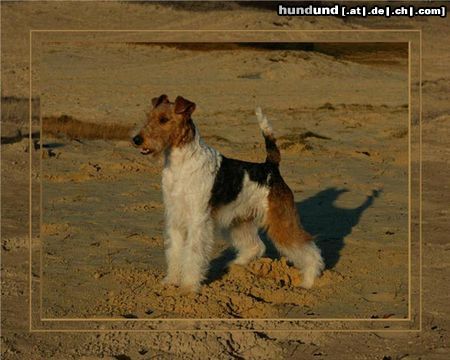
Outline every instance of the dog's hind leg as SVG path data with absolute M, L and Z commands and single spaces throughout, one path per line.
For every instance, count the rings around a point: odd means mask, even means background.
M 232 262 L 235 264 L 242 265 L 246 265 L 252 260 L 260 257 L 264 254 L 265 250 L 265 246 L 258 234 L 258 228 L 253 222 L 249 221 L 247 222 L 243 222 L 233 226 L 229 230 L 233 245 L 238 252 L 236 259 Z
M 302 275 L 302 287 L 307 288 L 311 288 L 315 280 L 321 273 L 324 268 L 324 263 L 319 249 L 315 244 L 311 236 L 301 227 L 296 209 L 292 192 L 280 177 L 272 186 L 268 198 L 269 204 L 266 222 L 267 231 L 274 244 L 281 254 L 286 257 L 299 269 Z

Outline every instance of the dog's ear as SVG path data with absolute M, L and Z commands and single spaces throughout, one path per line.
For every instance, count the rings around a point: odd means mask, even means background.
M 194 111 L 196 107 L 196 104 L 178 95 L 175 101 L 175 106 L 174 110 L 176 114 L 182 114 L 186 117 L 190 117 L 190 116 Z
M 152 100 L 152 104 L 154 108 L 161 104 L 161 103 L 165 102 L 169 102 L 168 97 L 166 94 L 163 94 L 158 97 L 153 98 Z

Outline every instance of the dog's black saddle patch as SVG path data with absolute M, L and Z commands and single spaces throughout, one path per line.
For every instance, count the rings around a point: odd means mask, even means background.
M 242 190 L 244 177 L 247 173 L 250 180 L 256 182 L 262 186 L 271 186 L 273 179 L 278 177 L 279 175 L 278 167 L 274 164 L 268 162 L 264 163 L 255 163 L 232 159 L 223 156 L 219 170 L 216 175 L 215 181 L 211 193 L 211 197 L 209 203 L 212 208 L 216 208 L 227 204 L 235 200 Z

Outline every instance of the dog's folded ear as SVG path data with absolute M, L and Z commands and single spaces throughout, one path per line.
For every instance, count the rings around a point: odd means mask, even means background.
M 188 117 L 192 114 L 196 107 L 195 103 L 192 102 L 178 95 L 175 101 L 175 107 L 174 109 L 175 113 L 179 114 L 183 114 Z
M 152 103 L 153 107 L 157 107 L 159 105 L 164 102 L 169 102 L 168 96 L 165 94 L 163 94 L 158 97 L 156 97 L 152 99 Z

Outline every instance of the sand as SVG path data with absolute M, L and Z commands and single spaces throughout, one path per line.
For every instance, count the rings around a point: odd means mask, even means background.
M 34 237 L 32 279 L 37 289 L 42 288 L 42 304 L 34 292 L 33 313 L 45 319 L 138 319 L 126 328 L 141 329 L 144 319 L 271 319 L 265 329 L 276 328 L 276 319 L 405 319 L 408 317 L 408 56 L 405 46 L 385 46 L 374 50 L 360 45 L 316 47 L 315 52 L 305 48 L 269 48 L 231 44 L 221 47 L 152 44 L 126 33 L 98 34 L 95 38 L 83 38 L 80 34 L 43 36 L 41 45 L 35 47 L 34 97 L 40 97 L 38 109 L 43 117 L 66 115 L 100 124 L 120 124 L 132 128 L 142 125 L 151 98 L 165 92 L 172 98 L 181 94 L 198 105 L 193 118 L 206 142 L 226 155 L 248 161 L 264 161 L 264 146 L 253 113 L 255 105 L 261 105 L 275 127 L 282 155 L 281 172 L 294 193 L 303 226 L 315 236 L 328 268 L 310 291 L 300 288 L 301 274 L 269 245 L 266 256 L 246 266 L 229 265 L 233 251 L 228 240 L 218 231 L 208 279 L 199 294 L 182 295 L 176 287 L 164 287 L 160 282 L 166 272 L 163 247 L 164 207 L 160 187 L 161 160 L 143 156 L 126 141 L 44 136 L 42 154 L 19 136 L 27 133 L 28 62 L 28 28 L 102 28 L 133 26 L 133 28 L 195 28 L 201 24 L 203 27 L 269 29 L 384 28 L 394 23 L 382 20 L 343 21 L 337 18 L 289 19 L 280 23 L 273 11 L 258 7 L 230 4 L 189 7 L 188 5 L 98 3 L 2 4 L 2 95 L 12 97 L 4 108 L 2 134 L 12 140 L 2 144 L 2 356 L 6 359 L 93 358 L 129 359 L 159 358 L 447 358 L 448 350 L 448 307 L 442 295 L 448 292 L 448 69 L 444 65 L 450 51 L 448 44 L 431 41 L 436 35 L 449 30 L 445 19 L 424 20 L 424 293 L 423 331 L 418 333 L 318 333 L 316 329 L 346 329 L 347 324 L 294 322 L 283 330 L 306 327 L 313 332 L 272 332 L 264 329 L 264 323 L 239 323 L 238 329 L 263 329 L 255 332 L 198 332 L 123 333 L 101 331 L 121 328 L 122 323 L 93 323 L 98 333 L 30 333 L 28 327 L 28 177 L 26 176 L 31 155 L 34 166 L 32 172 Z M 420 20 L 397 20 L 396 27 L 421 27 Z M 67 322 L 63 326 L 73 331 L 79 323 Z M 205 322 L 193 322 L 194 328 L 205 329 Z M 42 213 L 39 204 L 39 186 L 42 185 Z M 38 131 L 38 118 L 33 121 L 33 130 Z M 160 323 L 161 329 L 168 329 L 170 323 Z

